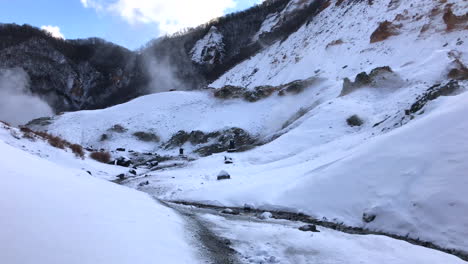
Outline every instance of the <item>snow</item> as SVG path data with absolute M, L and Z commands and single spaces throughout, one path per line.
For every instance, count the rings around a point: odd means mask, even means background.
M 292 13 L 299 9 L 302 9 L 311 4 L 312 0 L 291 0 L 287 5 L 281 12 L 277 13 L 273 13 L 268 15 L 262 24 L 259 30 L 252 39 L 253 42 L 257 41 L 262 34 L 272 32 L 276 28 L 280 26 L 286 20 L 290 17 Z
M 223 35 L 219 32 L 215 26 L 212 26 L 206 35 L 201 39 L 196 42 L 190 53 L 192 57 L 192 61 L 199 64 L 216 64 L 216 58 L 218 55 L 221 60 L 224 53 Z
M 195 263 L 198 258 L 185 233 L 183 220 L 176 213 L 156 202 L 145 194 L 94 178 L 82 171 L 61 166 L 13 147 L 0 140 L 0 145 L 2 177 L 0 207 L 2 214 L 0 221 L 0 262 L 12 264 L 37 263 L 148 263 L 156 261 L 163 263 Z
M 245 263 L 275 263 L 292 264 L 323 263 L 330 264 L 353 263 L 371 264 L 378 263 L 388 264 L 427 263 L 466 263 L 458 258 L 433 250 L 409 244 L 409 243 L 381 236 L 371 235 L 352 235 L 324 228 L 319 227 L 320 233 L 303 232 L 298 230 L 300 223 L 272 220 L 260 222 L 249 219 L 227 219 L 223 217 L 206 214 L 201 217 L 204 221 L 212 224 L 216 233 L 230 240 L 234 249 L 238 252 Z
M 468 42 L 468 36 L 457 31 L 447 32 L 441 15 L 429 15 L 434 8 L 445 9 L 443 1 L 401 1 L 390 7 L 390 0 L 380 0 L 369 6 L 368 1 L 356 1 L 336 7 L 334 1 L 313 20 L 282 42 L 276 43 L 231 69 L 210 86 L 218 88 L 228 84 L 252 88 L 259 85 L 277 85 L 314 76 L 320 80 L 298 95 L 272 96 L 251 104 L 240 99 L 222 100 L 213 97 L 212 90 L 166 92 L 141 97 L 124 104 L 101 110 L 68 113 L 55 117 L 47 130 L 72 142 L 97 148 L 134 150 L 163 153 L 177 150 L 163 150 L 161 145 L 179 130 L 211 132 L 237 126 L 265 141 L 263 145 L 246 152 L 217 154 L 186 163 L 184 167 L 147 172 L 148 185 L 140 188 L 138 179 L 125 184 L 165 200 L 185 200 L 220 205 L 292 211 L 368 229 L 393 233 L 432 242 L 442 247 L 468 251 L 468 203 L 466 198 L 468 161 L 467 81 L 459 81 L 463 88 L 454 96 L 440 98 L 431 102 L 407 124 L 399 124 L 405 110 L 429 87 L 445 80 L 455 54 L 466 66 L 467 45 L 459 45 L 460 41 Z M 163 256 L 182 258 L 176 263 L 185 263 L 191 252 L 183 236 L 183 224 L 177 216 L 144 195 L 99 181 L 83 173 L 89 169 L 95 177 L 111 179 L 126 169 L 74 158 L 71 153 L 47 149 L 45 143 L 16 140 L 0 129 L 0 148 L 6 157 L 0 163 L 7 170 L 5 197 L 18 199 L 19 211 L 5 211 L 18 218 L 18 225 L 31 227 L 27 219 L 54 219 L 35 223 L 40 230 L 49 230 L 53 239 L 36 252 L 48 252 L 49 247 L 70 245 L 55 228 L 66 230 L 66 236 L 82 238 L 65 227 L 84 218 L 83 230 L 100 243 L 76 243 L 83 252 L 97 247 L 103 252 L 115 251 L 122 263 L 127 260 L 119 248 L 131 245 L 132 261 L 141 262 L 163 249 L 159 238 L 169 239 L 165 246 L 177 246 L 186 255 L 164 250 Z M 317 263 L 459 263 L 458 259 L 430 250 L 380 236 L 354 236 L 326 230 L 314 235 L 297 231 L 290 225 L 250 222 L 234 223 L 208 215 L 205 219 L 217 226 L 220 234 L 234 240 L 234 248 L 254 262 L 307 263 L 310 259 Z M 379 87 L 364 87 L 340 98 L 343 77 L 354 78 L 358 73 L 389 65 L 397 76 L 391 80 L 380 80 Z M 386 20 L 402 24 L 399 35 L 371 45 L 369 38 L 380 22 Z M 222 39 L 213 28 L 192 50 L 194 61 L 203 61 L 204 49 L 212 44 L 219 49 Z M 155 133 L 162 142 L 141 142 L 131 135 L 139 131 Z M 271 30 L 277 22 L 279 14 L 271 14 L 258 32 Z M 345 119 L 356 114 L 365 122 L 361 127 L 349 127 Z M 459 15 L 468 9 L 464 1 L 447 0 Z M 216 181 L 219 171 L 227 171 L 233 178 L 228 181 Z M 129 130 L 122 133 L 108 131 L 117 123 Z M 45 161 L 7 146 L 3 142 L 42 157 Z M 370 224 L 362 221 L 363 214 L 377 216 Z M 27 160 L 31 166 L 19 166 L 17 160 Z M 233 164 L 224 164 L 225 155 L 233 159 Z M 99 141 L 102 134 L 109 134 L 109 141 Z M 292 7 L 308 1 L 290 1 Z M 326 46 L 336 40 L 342 40 L 343 44 Z M 189 156 L 193 146 L 183 146 Z M 423 25 L 430 25 L 428 31 L 420 32 Z M 9 201 L 0 204 L 4 207 L 15 203 Z M 119 234 L 108 236 L 111 228 Z M 404 20 L 394 20 L 400 13 Z M 0 223 L 10 224 L 6 217 Z M 51 204 L 44 212 L 43 204 Z M 28 196 L 13 196 L 21 192 Z M 128 237 L 124 244 L 119 238 Z M 18 227 L 15 232 L 25 231 Z
M 132 134 L 139 131 L 155 133 L 164 143 L 180 130 L 190 131 L 199 130 L 205 132 L 211 132 L 233 127 L 238 127 L 243 129 L 255 136 L 264 136 L 278 131 L 285 122 L 305 105 L 309 105 L 311 99 L 318 92 L 327 88 L 328 83 L 323 83 L 299 95 L 294 95 L 282 97 L 275 95 L 255 103 L 247 103 L 241 99 L 229 100 L 222 100 L 214 98 L 211 91 L 199 91 L 187 92 L 181 91 L 160 93 L 141 97 L 127 103 L 101 110 L 91 111 L 82 111 L 64 114 L 56 117 L 52 124 L 46 128 L 51 134 L 58 135 L 72 142 L 87 146 L 109 149 L 124 148 L 142 152 L 149 151 L 160 151 L 160 144 L 143 142 L 136 139 Z M 108 130 L 116 124 L 120 124 L 129 131 L 123 133 L 113 133 Z M 109 134 L 110 140 L 104 142 L 100 140 L 102 134 Z M 190 146 L 185 146 L 186 151 L 190 151 Z
M 330 6 L 317 15 L 312 21 L 284 40 L 267 47 L 251 58 L 237 65 L 211 84 L 210 87 L 218 88 L 228 85 L 251 87 L 262 85 L 278 85 L 299 79 L 304 79 L 317 75 L 327 79 L 339 81 L 346 77 L 350 78 L 363 71 L 368 72 L 378 66 L 388 66 L 401 74 L 402 78 L 421 83 L 431 83 L 443 80 L 448 72 L 448 66 L 453 60 L 449 54 L 455 50 L 466 56 L 468 45 L 458 45 L 459 41 L 468 42 L 468 35 L 458 31 L 446 32 L 441 12 L 436 16 L 430 15 L 433 9 L 443 10 L 448 4 L 453 4 L 452 10 L 462 13 L 468 10 L 467 1 L 449 0 L 446 5 L 436 1 L 398 1 L 399 4 L 393 7 L 389 5 L 391 0 L 379 0 L 370 5 L 365 1 L 356 1 L 349 5 L 334 6 L 336 1 L 332 1 Z M 396 24 L 402 24 L 399 35 L 393 36 L 382 42 L 370 43 L 370 37 L 380 23 L 386 20 L 391 21 Z M 343 44 L 326 47 L 330 42 L 342 40 Z M 271 20 L 266 20 L 263 31 L 271 27 Z M 425 25 L 430 25 L 428 32 L 421 33 L 421 28 Z M 405 19 L 398 21 L 394 19 L 401 13 Z M 468 63 L 465 59 L 464 64 Z
M 402 127 L 376 137 L 369 136 L 373 131 L 347 132 L 332 140 L 316 139 L 320 131 L 314 132 L 309 129 L 330 119 L 334 112 L 324 115 L 330 108 L 309 114 L 301 124 L 271 143 L 248 152 L 230 154 L 235 160 L 234 164 L 223 164 L 224 154 L 215 155 L 196 161 L 187 167 L 157 173 L 157 188 L 153 193 L 164 199 L 187 200 L 241 207 L 246 202 L 268 210 L 280 209 L 306 213 L 319 218 L 326 217 L 345 224 L 389 232 L 433 242 L 444 247 L 467 250 L 468 225 L 466 195 L 465 191 L 468 185 L 464 172 L 468 170 L 466 148 L 468 124 L 466 120 L 468 92 L 456 96 L 440 98 L 428 106 L 424 115 Z M 229 182 L 217 182 L 214 176 L 221 170 L 227 170 L 234 177 Z M 363 213 L 374 213 L 378 216 L 374 222 L 367 224 L 361 220 Z M 343 125 L 342 129 L 353 130 Z

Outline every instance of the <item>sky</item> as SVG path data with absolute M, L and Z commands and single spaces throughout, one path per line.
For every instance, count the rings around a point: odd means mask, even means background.
M 99 37 L 126 47 L 130 49 L 137 49 L 153 38 L 172 33 L 184 28 L 193 27 L 225 14 L 245 9 L 261 2 L 263 0 L 0 0 L 0 23 L 29 24 L 51 32 L 54 36 L 69 39 Z

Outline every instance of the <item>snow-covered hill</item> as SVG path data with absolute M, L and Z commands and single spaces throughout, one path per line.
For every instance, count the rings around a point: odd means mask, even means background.
M 14 128 L 0 129 L 0 153 L 8 153 L 0 164 L 12 177 L 6 177 L 8 201 L 0 206 L 16 219 L 22 216 L 65 219 L 61 223 L 84 217 L 86 231 L 97 229 L 96 237 L 102 239 L 102 250 L 117 250 L 122 244 L 115 236 L 129 237 L 133 252 L 144 262 L 143 251 L 158 253 L 166 247 L 181 247 L 186 254 L 174 256 L 170 249 L 166 253 L 180 263 L 194 256 L 181 236 L 182 222 L 178 216 L 141 194 L 110 185 L 91 177 L 112 180 L 164 200 L 237 207 L 248 207 L 304 213 L 314 218 L 416 240 L 426 242 L 468 259 L 468 195 L 468 142 L 468 66 L 467 3 L 459 0 L 429 1 L 379 0 L 367 1 L 322 1 L 292 0 L 269 15 L 260 12 L 265 18 L 256 35 L 249 31 L 249 41 L 256 44 L 267 34 L 273 34 L 298 12 L 318 3 L 320 8 L 296 31 L 279 41 L 265 44 L 259 52 L 250 56 L 223 74 L 205 89 L 194 91 L 172 91 L 143 96 L 123 104 L 100 110 L 72 112 L 34 121 L 28 127 L 53 134 L 92 150 L 109 150 L 114 157 L 130 158 L 136 171 L 129 177 L 127 168 L 78 159 L 71 153 L 49 147 L 46 143 L 21 138 L 21 132 Z M 248 260 L 254 263 L 289 263 L 271 256 L 270 251 L 288 248 L 275 255 L 294 263 L 301 251 L 316 261 L 331 263 L 349 263 L 349 253 L 335 248 L 337 243 L 365 255 L 350 262 L 425 263 L 430 259 L 438 263 L 458 263 L 456 259 L 421 251 L 416 247 L 378 237 L 355 238 L 351 235 L 342 236 L 328 230 L 306 238 L 288 223 L 256 221 L 247 223 L 240 218 L 229 219 L 197 212 L 197 221 L 210 225 L 212 231 L 230 239 L 237 253 L 257 256 Z M 223 57 L 233 59 L 232 37 L 221 27 L 213 27 L 187 48 L 195 62 L 216 72 Z M 254 246 L 256 239 L 276 236 L 319 245 L 315 249 L 273 241 Z M 21 210 L 13 211 L 10 206 L 26 181 L 28 193 L 40 198 L 19 197 Z M 51 231 L 58 242 L 65 241 L 51 221 L 37 223 L 40 228 Z M 217 177 L 221 170 L 230 174 L 230 179 L 219 181 Z M 160 234 L 174 239 L 161 246 Z M 239 148 L 225 152 L 231 139 Z M 85 254 L 96 245 L 90 244 L 80 248 Z M 155 216 L 160 222 L 156 229 L 150 227 Z M 20 222 L 23 227 L 34 228 L 36 223 Z M 119 224 L 119 233 L 114 235 L 109 229 Z M 137 222 L 139 226 L 136 233 L 127 233 Z M 50 203 L 43 215 L 37 208 Z M 68 210 L 67 204 L 74 205 L 79 210 Z M 179 148 L 185 149 L 185 155 L 178 156 Z M 46 210 L 55 207 L 63 209 L 56 212 Z M 271 225 L 283 225 L 275 232 Z M 94 204 L 89 213 L 85 204 Z M 84 198 L 79 194 L 90 193 Z M 66 198 L 58 200 L 55 195 Z
M 98 179 L 71 165 L 73 158 L 70 153 L 57 153 L 49 146 L 42 146 L 41 153 L 48 156 L 40 157 L 6 144 L 4 140 L 12 140 L 10 133 L 0 123 L 0 165 L 2 176 L 0 207 L 2 211 L 0 237 L 0 262 L 14 264 L 37 263 L 147 263 L 157 260 L 166 263 L 197 263 L 198 256 L 184 230 L 185 223 L 179 215 L 161 205 L 145 194 Z M 35 144 L 42 144 L 24 139 L 15 139 L 20 142 L 25 150 L 33 150 Z M 93 161 L 82 162 L 81 166 L 92 166 Z M 63 159 L 54 159 L 59 155 Z M 62 162 L 65 158 L 70 163 Z
M 389 66 L 401 75 L 404 80 L 429 84 L 445 79 L 457 58 L 466 66 L 468 61 L 466 44 L 468 40 L 466 32 L 467 21 L 461 22 L 452 27 L 447 17 L 452 15 L 461 17 L 468 12 L 468 4 L 464 1 L 455 0 L 443 1 L 402 1 L 380 0 L 378 1 L 353 1 L 329 1 L 329 5 L 313 19 L 283 41 L 279 41 L 233 68 L 212 84 L 211 87 L 221 87 L 228 84 L 249 87 L 268 84 L 277 85 L 295 80 L 316 76 L 339 81 L 345 78 L 350 78 L 363 71 L 368 72 L 376 67 Z M 389 26 L 381 26 L 384 21 L 390 22 Z M 371 36 L 380 36 L 377 42 Z

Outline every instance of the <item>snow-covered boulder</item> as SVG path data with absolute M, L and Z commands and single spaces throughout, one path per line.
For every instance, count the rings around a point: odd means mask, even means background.
M 231 178 L 229 173 L 227 173 L 227 172 L 223 170 L 218 174 L 217 179 L 218 180 L 224 180 L 229 179 Z

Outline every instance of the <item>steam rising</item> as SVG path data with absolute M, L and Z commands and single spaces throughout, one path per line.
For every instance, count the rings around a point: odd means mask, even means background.
M 180 80 L 175 76 L 175 72 L 172 66 L 167 62 L 158 61 L 153 58 L 147 58 L 146 63 L 147 69 L 151 79 L 150 90 L 152 93 L 168 91 L 173 89 L 180 90 L 184 90 L 184 86 Z
M 13 125 L 19 125 L 24 124 L 33 119 L 45 116 L 49 116 L 53 114 L 53 112 L 49 105 L 44 101 L 30 92 L 29 87 L 29 75 L 21 68 L 14 68 L 10 69 L 0 69 L 0 120 L 5 121 Z

